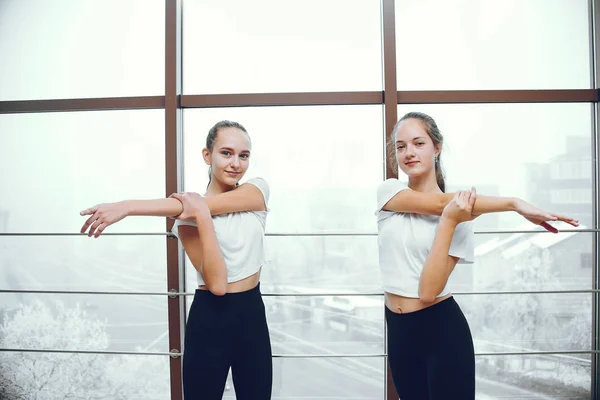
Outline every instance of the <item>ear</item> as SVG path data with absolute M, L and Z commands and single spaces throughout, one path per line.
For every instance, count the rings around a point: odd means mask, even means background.
M 204 148 L 202 151 L 202 155 L 204 160 L 207 165 L 212 165 L 211 154 L 207 148 Z
M 435 157 L 438 157 L 440 154 L 442 150 L 442 145 L 438 145 L 436 146 L 435 147 Z

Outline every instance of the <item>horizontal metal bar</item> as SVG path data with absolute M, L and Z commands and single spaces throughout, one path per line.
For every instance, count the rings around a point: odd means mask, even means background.
M 172 297 L 181 296 L 194 296 L 196 292 L 134 292 L 112 291 L 83 291 L 61 290 L 54 290 L 0 289 L 0 294 L 50 294 L 81 295 L 122 295 L 145 296 L 168 296 Z M 460 296 L 469 295 L 505 295 L 542 294 L 583 294 L 600 293 L 600 289 L 584 289 L 576 290 L 552 290 L 530 291 L 496 291 L 474 292 L 454 292 L 451 294 Z M 344 297 L 354 297 L 383 296 L 383 292 L 352 293 L 336 292 L 330 292 L 328 293 L 263 293 L 262 297 L 328 297 L 333 296 Z
M 309 92 L 287 93 L 249 93 L 227 94 L 179 95 L 179 105 L 183 108 L 283 106 L 340 105 L 361 105 L 384 104 L 383 91 L 365 91 L 361 92 Z M 492 90 L 454 91 L 397 91 L 398 104 L 481 103 L 536 103 L 559 102 L 598 102 L 600 98 L 599 91 L 595 89 L 583 89 L 579 90 Z M 136 97 L 86 98 L 0 101 L 0 114 L 82 111 L 144 109 L 157 109 L 165 107 L 165 96 L 139 96 Z
M 366 91 L 364 92 L 327 92 L 293 93 L 261 93 L 227 94 L 185 95 L 181 95 L 181 108 L 189 108 L 228 107 L 284 106 L 347 105 L 364 105 L 383 104 L 383 91 Z
M 326 237 L 330 236 L 335 237 L 354 237 L 377 236 L 377 232 L 334 232 L 312 233 L 301 232 L 293 233 L 278 233 L 266 233 L 265 236 L 270 237 Z M 67 232 L 0 232 L 0 237 L 17 236 L 15 237 L 40 236 L 88 236 L 87 234 Z M 167 236 L 175 238 L 174 234 L 170 232 L 128 232 L 116 233 L 104 232 L 101 236 Z M 546 230 L 504 230 L 502 231 L 475 231 L 474 234 L 511 234 L 522 233 L 526 234 L 547 233 L 552 233 Z M 600 229 L 589 229 L 567 229 L 559 230 L 559 233 L 593 233 L 600 232 Z
M 595 89 L 583 89 L 579 90 L 494 90 L 440 91 L 398 91 L 397 96 L 398 104 L 454 104 L 477 103 L 557 103 L 580 102 L 584 103 L 589 102 L 598 102 L 600 98 L 599 90 Z
M 90 354 L 113 355 L 149 355 L 153 356 L 157 355 L 166 356 L 181 356 L 181 353 L 173 352 L 144 352 L 122 351 L 115 351 L 93 350 L 71 350 L 49 349 L 26 349 L 4 348 L 0 348 L 0 352 L 12 352 L 35 353 L 52 353 L 75 354 Z
M 159 109 L 165 107 L 165 96 L 143 96 L 141 97 L 130 97 L 96 98 L 64 99 L 36 100 L 10 101 L 0 101 L 0 114 L 25 113 L 58 112 L 81 111 L 120 110 L 147 109 Z
M 179 357 L 184 354 L 180 352 L 144 352 L 122 351 L 84 350 L 70 350 L 48 349 L 28 349 L 0 348 L 0 352 L 42 353 L 82 354 L 119 355 L 125 355 L 146 356 L 144 355 Z M 539 355 L 544 356 L 574 354 L 599 354 L 600 350 L 572 350 L 567 351 L 541 351 L 519 352 L 493 352 L 475 353 L 475 356 L 508 356 Z M 383 358 L 388 356 L 384 353 L 370 354 L 273 354 L 272 358 Z

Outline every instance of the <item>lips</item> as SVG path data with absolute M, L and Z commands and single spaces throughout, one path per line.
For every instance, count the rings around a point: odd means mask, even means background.
M 412 161 L 405 163 L 407 166 L 413 166 L 417 164 L 418 163 L 420 162 L 418 161 Z
M 224 172 L 232 176 L 237 176 L 241 173 L 237 172 L 226 171 Z

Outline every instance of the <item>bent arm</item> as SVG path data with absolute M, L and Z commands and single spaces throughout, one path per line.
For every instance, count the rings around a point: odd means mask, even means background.
M 227 291 L 227 268 L 219 246 L 216 237 L 212 224 L 212 220 L 207 221 L 197 221 L 197 227 L 183 225 L 178 227 L 178 236 L 188 257 L 196 270 L 200 273 L 208 289 L 215 295 L 224 295 Z
M 446 285 L 450 275 L 459 260 L 457 257 L 449 256 L 450 247 L 457 224 L 449 219 L 442 217 L 438 226 L 434 241 L 422 271 L 419 282 L 419 298 L 424 302 L 430 303 L 435 301 L 436 297 L 440 294 Z

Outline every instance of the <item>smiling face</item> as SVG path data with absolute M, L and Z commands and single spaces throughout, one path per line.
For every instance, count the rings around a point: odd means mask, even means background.
M 222 127 L 217 129 L 215 138 L 212 142 L 212 149 L 206 148 L 203 151 L 203 156 L 206 163 L 211 166 L 211 183 L 213 180 L 227 187 L 235 187 L 246 172 L 249 166 L 251 146 L 250 139 L 247 133 L 242 129 L 235 127 Z
M 413 118 L 409 118 L 400 122 L 396 131 L 395 144 L 395 153 L 399 168 L 411 178 L 432 176 L 435 181 L 435 158 L 441 153 L 441 144 L 435 145 L 431 137 L 427 132 L 423 123 L 417 119 Z

